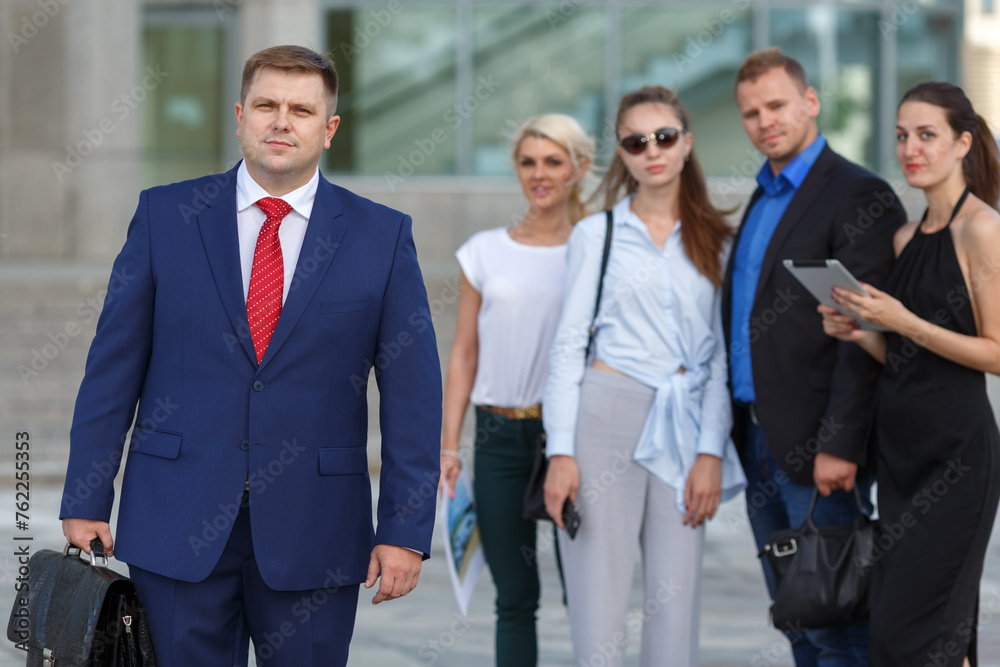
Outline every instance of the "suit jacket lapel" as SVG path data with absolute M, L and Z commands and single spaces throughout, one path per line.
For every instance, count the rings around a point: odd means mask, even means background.
M 236 333 L 235 339 L 227 342 L 231 349 L 237 340 L 252 362 L 257 363 L 250 334 L 243 287 L 236 214 L 236 179 L 238 165 L 228 172 L 229 183 L 222 187 L 219 195 L 212 198 L 202 196 L 201 203 L 207 208 L 198 215 L 199 227 L 212 273 L 224 307 Z
M 754 299 L 755 304 L 761 295 L 763 287 L 767 282 L 777 263 L 786 257 L 779 257 L 784 241 L 797 225 L 810 223 L 803 216 L 814 201 L 825 188 L 827 183 L 827 175 L 833 165 L 832 159 L 832 151 L 827 144 L 823 149 L 805 178 L 797 190 L 777 226 L 765 253 Z M 816 259 L 814 258 L 787 258 L 788 259 Z
M 313 207 L 291 285 L 266 353 L 260 365 L 265 366 L 285 342 L 313 296 L 339 247 L 347 226 L 335 188 L 321 174 Z

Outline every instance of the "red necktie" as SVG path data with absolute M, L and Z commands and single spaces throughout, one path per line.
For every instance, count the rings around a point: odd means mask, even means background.
M 281 221 L 293 208 L 279 198 L 265 197 L 256 202 L 256 206 L 265 213 L 266 219 L 257 238 L 247 301 L 247 310 L 250 330 L 258 362 L 262 360 L 281 312 L 282 304 L 284 266 L 278 232 Z

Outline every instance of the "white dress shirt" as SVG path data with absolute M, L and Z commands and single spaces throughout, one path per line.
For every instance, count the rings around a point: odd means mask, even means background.
M 247 170 L 245 161 L 242 161 L 238 169 L 236 186 L 237 202 L 237 217 L 244 300 L 248 297 L 255 248 L 260 231 L 266 219 L 266 215 L 255 204 L 259 199 L 271 196 L 254 180 Z M 284 267 L 284 279 L 282 299 L 283 305 L 288 294 L 314 203 L 319 181 L 319 168 L 308 183 L 280 198 L 293 208 L 285 217 L 278 229 Z

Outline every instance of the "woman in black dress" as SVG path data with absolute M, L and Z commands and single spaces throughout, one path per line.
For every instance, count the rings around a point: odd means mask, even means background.
M 984 120 L 976 114 L 960 87 L 933 81 L 916 86 L 905 94 L 897 113 L 897 157 L 908 184 L 924 191 L 928 207 L 921 220 L 901 226 L 894 239 L 897 260 L 884 292 L 866 285 L 867 295 L 835 289 L 835 301 L 860 319 L 886 327 L 887 333 L 860 330 L 853 319 L 820 305 L 825 332 L 838 338 L 856 342 L 885 365 L 877 406 L 879 537 L 873 549 L 874 571 L 871 605 L 870 661 L 880 667 L 975 665 L 979 585 L 987 545 L 1000 496 L 1000 433 L 986 393 L 985 373 L 1000 374 L 1000 168 L 996 144 Z

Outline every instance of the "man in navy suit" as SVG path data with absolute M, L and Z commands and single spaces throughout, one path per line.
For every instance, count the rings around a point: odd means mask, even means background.
M 260 666 L 346 665 L 361 583 L 379 586 L 372 603 L 404 596 L 416 586 L 422 562 L 429 554 L 439 467 L 441 388 L 436 345 L 408 216 L 362 198 L 324 180 L 317 167 L 336 130 L 337 74 L 328 58 L 302 47 L 286 46 L 262 50 L 246 62 L 236 116 L 244 160 L 227 173 L 143 191 L 112 273 L 115 285 L 105 301 L 75 409 L 61 517 L 67 540 L 87 550 L 94 537 L 126 563 L 145 603 L 160 664 L 169 667 L 247 665 L 250 638 Z M 374 531 L 367 459 L 367 381 L 373 366 L 380 392 L 381 464 L 377 527 Z M 116 475 L 132 419 L 115 542 L 109 526 Z
M 782 260 L 838 259 L 859 279 L 880 287 L 888 275 L 893 261 L 892 236 L 907 216 L 887 182 L 834 152 L 817 128 L 820 101 L 800 63 L 774 48 L 750 54 L 739 69 L 735 90 L 743 127 L 755 147 L 766 157 L 731 253 L 723 286 L 723 323 L 730 354 L 731 386 L 734 403 L 734 439 L 748 479 L 746 498 L 751 527 L 759 550 L 774 531 L 802 525 L 816 489 L 820 493 L 812 518 L 820 526 L 851 522 L 856 514 L 855 484 L 867 496 L 871 482 L 866 467 L 880 365 L 862 350 L 825 335 L 816 308 L 818 303 L 781 264 Z M 797 667 L 859 667 L 867 665 L 867 624 L 824 629 L 779 628 L 790 638 Z M 774 595 L 773 574 L 765 558 L 763 565 L 768 590 Z

